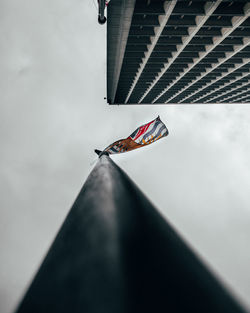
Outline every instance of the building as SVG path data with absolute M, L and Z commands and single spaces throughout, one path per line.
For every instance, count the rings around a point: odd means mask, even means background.
M 158 104 L 203 103 L 246 103 L 250 101 L 250 2 L 245 0 L 235 1 L 188 1 L 180 0 L 176 1 L 150 0 L 117 0 L 108 6 L 107 57 L 107 98 L 109 104 Z

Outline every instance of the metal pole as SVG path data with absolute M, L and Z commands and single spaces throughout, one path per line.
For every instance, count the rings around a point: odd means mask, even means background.
M 103 155 L 98 162 L 85 183 L 35 278 L 17 311 L 19 313 L 58 313 L 158 313 L 162 312 L 179 313 L 189 312 L 196 313 L 238 313 L 244 311 L 198 259 L 127 175 L 107 156 Z
M 105 0 L 98 0 L 98 4 L 99 8 L 98 13 L 98 20 L 99 24 L 104 24 L 106 21 L 106 17 L 104 16 L 105 4 Z

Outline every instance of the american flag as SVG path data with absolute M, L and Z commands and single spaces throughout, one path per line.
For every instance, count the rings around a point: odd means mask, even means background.
M 152 121 L 137 128 L 130 136 L 125 139 L 121 139 L 113 143 L 104 149 L 102 153 L 106 152 L 110 154 L 113 154 L 126 152 L 145 146 L 154 142 L 168 135 L 168 130 L 164 123 L 161 120 L 159 116 Z

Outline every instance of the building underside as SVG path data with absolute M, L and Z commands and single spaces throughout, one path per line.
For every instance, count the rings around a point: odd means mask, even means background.
M 107 42 L 107 98 L 109 104 L 155 104 L 222 103 L 250 103 L 250 1 L 243 0 L 233 1 L 196 1 L 128 0 L 112 0 L 108 7 Z

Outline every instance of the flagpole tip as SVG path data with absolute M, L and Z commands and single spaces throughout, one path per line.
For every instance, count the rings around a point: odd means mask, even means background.
M 100 155 L 102 151 L 97 149 L 95 149 L 94 152 L 99 156 Z
M 107 151 L 103 151 L 96 149 L 94 150 L 97 155 L 99 156 L 99 158 L 103 155 L 109 156 L 109 153 Z

